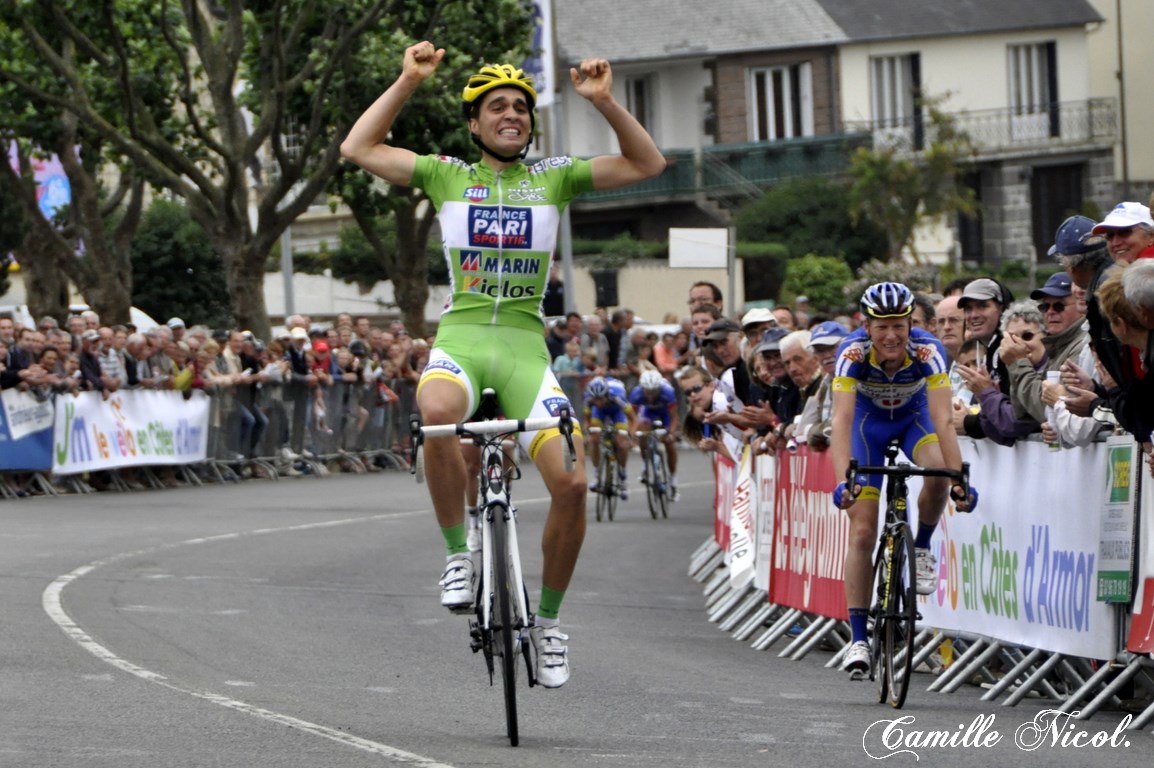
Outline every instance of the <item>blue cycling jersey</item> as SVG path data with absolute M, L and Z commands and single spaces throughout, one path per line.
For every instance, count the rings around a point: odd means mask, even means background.
M 833 391 L 850 391 L 857 392 L 857 409 L 894 416 L 911 411 L 925 409 L 927 391 L 949 386 L 948 367 L 944 348 L 935 335 L 915 326 L 910 332 L 904 363 L 892 376 L 886 373 L 878 362 L 866 330 L 862 328 L 849 335 L 839 349 L 832 385 Z
M 651 399 L 641 386 L 634 387 L 629 394 L 629 403 L 638 411 L 639 417 L 642 421 L 651 422 L 661 421 L 666 427 L 672 426 L 670 419 L 671 413 L 677 402 L 676 392 L 669 382 L 662 382 L 661 386 L 657 391 L 656 396 Z
M 851 438 L 851 454 L 862 466 L 878 466 L 884 463 L 885 449 L 891 441 L 898 440 L 905 455 L 914 460 L 921 445 L 938 440 L 929 412 L 928 391 L 950 387 L 944 349 L 937 337 L 921 328 L 913 327 L 911 331 L 903 364 L 892 376 L 886 373 L 878 361 L 871 342 L 864 327 L 849 335 L 840 347 L 832 384 L 833 391 L 856 392 L 856 399 Z M 882 475 L 869 475 L 860 499 L 879 498 L 882 485 Z
M 632 411 L 624 384 L 618 379 L 611 377 L 604 377 L 608 387 L 608 395 L 604 403 L 599 405 L 594 404 L 587 391 L 584 396 L 586 411 L 592 424 L 609 423 L 624 425 Z

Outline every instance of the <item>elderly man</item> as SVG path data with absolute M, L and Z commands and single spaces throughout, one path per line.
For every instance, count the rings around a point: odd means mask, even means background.
M 832 425 L 832 406 L 831 387 L 833 373 L 836 367 L 838 347 L 849 333 L 845 327 L 835 321 L 827 321 L 819 324 L 812 329 L 807 347 L 814 355 L 820 367 L 821 374 L 816 392 L 806 400 L 795 430 L 794 435 L 798 442 L 804 442 L 816 450 L 825 450 L 829 448 Z
M 959 296 L 948 296 L 939 301 L 935 309 L 936 323 L 935 332 L 947 353 L 948 359 L 953 360 L 957 355 L 964 340 L 965 313 L 958 305 Z
M 1088 340 L 1088 335 L 1083 328 L 1084 314 L 1073 294 L 1074 286 L 1069 276 L 1063 271 L 1051 276 L 1043 287 L 1031 292 L 1030 298 L 1037 302 L 1037 308 L 1043 317 L 1044 333 L 1041 343 L 1048 359 L 1044 370 L 1038 370 L 1030 359 L 1030 345 L 1015 336 L 1004 339 L 1000 349 L 1001 360 L 1006 364 L 1010 379 L 1010 397 L 1017 419 L 1029 416 L 1039 422 L 1046 421 L 1046 405 L 1042 400 L 1044 376 L 1047 371 L 1060 371 L 1066 360 L 1077 360 Z
M 1144 327 L 1148 329 L 1154 329 L 1154 259 L 1143 258 L 1133 263 L 1125 272 L 1122 278 L 1125 298 L 1133 305 Z
M 798 330 L 790 333 L 781 340 L 782 360 L 788 375 L 795 388 L 792 399 L 784 403 L 780 416 L 785 424 L 782 436 L 788 440 L 794 433 L 794 419 L 801 415 L 807 401 L 819 388 L 822 376 L 821 365 L 816 355 L 809 347 L 812 338 L 809 330 Z

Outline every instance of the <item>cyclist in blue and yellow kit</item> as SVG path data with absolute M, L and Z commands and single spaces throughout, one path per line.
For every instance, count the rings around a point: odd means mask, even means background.
M 665 159 L 643 127 L 612 95 L 612 74 L 607 60 L 591 58 L 569 72 L 575 91 L 599 111 L 614 132 L 621 154 L 586 159 L 551 157 L 528 166 L 522 162 L 533 137 L 536 94 L 531 79 L 513 65 L 487 65 L 470 77 L 462 93 L 462 109 L 482 159 L 474 165 L 453 157 L 418 154 L 385 142 L 399 113 L 416 88 L 433 75 L 446 52 L 425 41 L 406 48 L 401 75 L 359 118 L 340 147 L 342 155 L 389 183 L 422 188 L 435 205 L 452 282 L 450 300 L 440 319 L 436 342 L 418 387 L 417 404 L 425 425 L 458 423 L 475 410 L 483 387 L 495 388 L 506 416 L 516 419 L 553 415 L 569 404 L 550 369 L 541 308 L 561 214 L 572 199 L 583 192 L 616 188 L 657 176 L 665 167 Z M 576 472 L 564 471 L 563 442 L 555 430 L 522 436 L 522 442 L 541 473 L 552 499 L 543 534 L 542 592 L 530 637 L 537 654 L 537 680 L 545 687 L 560 687 L 569 675 L 564 633 L 559 630 L 558 611 L 573 572 L 584 536 L 586 483 L 580 444 Z M 437 479 L 428 487 L 449 555 L 442 579 L 442 605 L 457 613 L 472 610 L 475 580 L 464 524 L 466 472 L 458 440 L 454 437 L 426 440 L 426 467 Z
M 911 325 L 914 296 L 903 284 L 890 282 L 871 285 L 860 299 L 865 326 L 847 337 L 840 347 L 832 384 L 833 403 L 831 453 L 834 469 L 843 479 L 852 457 L 861 465 L 884 465 L 886 448 L 894 439 L 918 467 L 961 469 L 961 453 L 952 423 L 952 398 L 944 349 L 935 335 Z M 881 475 L 857 476 L 851 489 L 842 481 L 834 492 L 834 503 L 850 515 L 850 534 L 844 569 L 845 592 L 853 639 L 841 667 L 858 680 L 869 667 L 867 623 L 873 571 L 871 557 L 876 542 L 882 479 Z M 959 509 L 974 508 L 978 493 L 971 487 L 970 499 L 957 499 L 961 486 L 951 487 L 947 478 L 926 478 L 918 501 L 919 519 L 915 541 L 917 593 L 930 595 L 937 587 L 937 563 L 930 549 L 930 540 L 950 495 Z
M 633 388 L 629 394 L 629 402 L 637 412 L 637 431 L 647 432 L 652 430 L 655 422 L 662 422 L 667 433 L 661 438 L 665 446 L 669 472 L 669 497 L 671 501 L 677 501 L 679 497 L 676 477 L 678 462 L 676 439 L 678 420 L 677 395 L 672 385 L 656 370 L 646 370 L 640 375 L 638 385 Z M 643 453 L 643 466 L 648 467 L 648 456 L 644 455 L 645 443 L 641 445 Z M 642 484 L 648 484 L 648 477 L 643 473 Z
M 589 427 L 613 430 L 613 441 L 616 449 L 619 495 L 622 500 L 628 500 L 627 479 L 627 463 L 631 445 L 630 436 L 635 420 L 635 413 L 628 400 L 625 384 L 615 377 L 605 377 L 597 376 L 586 385 L 584 397 L 586 422 Z M 588 450 L 595 473 L 595 480 L 590 488 L 599 493 L 603 479 L 600 475 L 600 460 L 601 440 L 592 435 L 589 440 Z

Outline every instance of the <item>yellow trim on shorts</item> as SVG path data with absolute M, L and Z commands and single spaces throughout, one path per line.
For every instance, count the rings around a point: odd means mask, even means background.
M 467 395 L 468 389 L 458 376 L 438 370 L 434 370 L 423 375 L 419 378 L 416 393 L 419 393 L 421 388 L 427 381 L 437 379 L 451 381 L 457 384 Z
M 880 500 L 881 492 L 880 488 L 877 488 L 866 484 L 856 498 L 856 500 L 875 501 Z
M 931 432 L 924 435 L 916 442 L 913 450 L 915 457 L 922 447 L 927 444 L 939 442 L 939 438 L 936 432 Z
M 561 431 L 557 428 L 538 431 L 530 443 L 528 450 L 528 454 L 531 460 L 535 461 L 538 453 L 545 443 L 552 438 L 561 436 Z M 582 437 L 580 425 L 574 420 L 573 425 L 573 437 L 575 442 Z

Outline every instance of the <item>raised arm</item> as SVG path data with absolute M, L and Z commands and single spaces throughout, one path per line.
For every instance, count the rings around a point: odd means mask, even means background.
M 445 49 L 436 49 L 428 40 L 406 48 L 401 76 L 358 119 L 341 145 L 342 156 L 392 184 L 407 185 L 411 182 L 417 155 L 409 149 L 394 147 L 384 143 L 397 116 L 406 102 L 424 80 L 432 76 L 445 53 Z
M 665 158 L 644 128 L 612 95 L 612 75 L 609 63 L 604 59 L 585 59 L 578 68 L 570 68 L 570 76 L 577 93 L 588 100 L 605 118 L 616 135 L 620 149 L 620 155 L 594 157 L 592 164 L 594 188 L 599 190 L 616 188 L 639 182 L 659 175 L 666 166 Z

